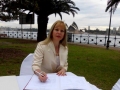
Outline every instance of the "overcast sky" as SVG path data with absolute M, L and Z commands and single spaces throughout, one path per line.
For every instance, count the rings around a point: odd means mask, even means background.
M 77 12 L 79 13 L 75 15 L 75 17 L 72 16 L 72 14 L 68 15 L 66 14 L 62 14 L 63 18 L 62 20 L 69 25 L 67 26 L 70 26 L 73 22 L 73 20 L 77 24 L 79 29 L 88 28 L 89 25 L 90 27 L 90 29 L 95 29 L 97 28 L 103 30 L 107 30 L 105 29 L 109 27 L 110 14 L 109 12 L 105 12 L 105 11 L 107 4 L 107 0 L 73 0 L 78 8 L 81 10 Z M 119 4 L 115 12 L 112 17 L 112 21 L 111 26 L 114 27 L 118 28 L 120 25 L 120 6 Z M 19 21 L 14 21 L 6 22 L 0 21 L 0 26 L 12 27 L 16 27 L 20 28 L 22 26 L 19 23 Z M 51 26 L 55 21 L 60 19 L 59 15 L 58 14 L 55 18 L 55 15 L 53 14 L 49 16 L 48 27 L 46 28 L 50 28 Z M 35 24 L 32 25 L 32 27 L 37 28 L 37 18 L 35 15 Z M 23 25 L 23 28 L 30 28 L 30 25 Z

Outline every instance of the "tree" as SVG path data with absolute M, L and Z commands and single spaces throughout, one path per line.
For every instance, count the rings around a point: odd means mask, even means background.
M 111 13 L 113 10 L 113 14 L 114 13 L 120 1 L 120 0 L 108 0 L 106 10 L 105 10 L 107 13 L 108 9 Z
M 109 42 L 110 31 L 111 23 L 112 13 L 114 13 L 120 1 L 120 0 L 108 0 L 106 10 L 105 9 L 106 13 L 109 9 L 110 13 L 110 20 L 109 24 L 108 37 L 106 48 L 107 50 L 109 48 L 109 44 L 110 40 Z
M 0 20 L 4 21 L 17 20 L 19 19 L 19 15 L 24 12 L 27 11 L 29 11 L 28 14 L 31 13 L 35 13 L 38 17 L 37 16 L 38 28 L 37 41 L 41 41 L 45 39 L 47 36 L 46 34 L 48 19 L 49 21 L 48 16 L 52 14 L 55 14 L 56 17 L 56 14 L 60 14 L 59 15 L 62 20 L 62 16 L 61 12 L 68 14 L 72 13 L 73 17 L 75 16 L 76 10 L 80 11 L 78 7 L 75 7 L 75 3 L 71 0 L 1 0 L 0 3 Z

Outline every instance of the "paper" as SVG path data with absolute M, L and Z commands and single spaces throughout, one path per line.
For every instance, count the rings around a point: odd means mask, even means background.
M 46 82 L 40 82 L 40 80 L 39 80 L 37 75 L 34 75 L 31 80 L 25 88 L 24 90 L 29 90 L 27 89 L 36 90 L 58 90 L 59 85 L 58 81 L 59 83 L 57 76 L 57 75 L 52 74 L 48 74 L 47 76 L 48 78 Z
M 0 79 L 0 90 L 19 90 L 19 88 L 16 76 L 1 76 Z
M 67 76 L 69 75 L 65 76 L 59 76 L 55 74 L 48 74 L 47 77 L 48 75 L 48 80 L 44 83 L 39 81 L 38 77 L 35 75 L 34 74 L 32 78 L 26 87 L 25 86 L 25 90 L 29 90 L 27 89 L 34 90 L 74 90 L 72 89 L 77 90 L 91 90 L 91 88 L 88 84 L 84 77 L 72 76 Z
M 62 90 L 66 89 L 69 90 L 67 89 L 71 90 L 69 89 L 73 90 L 71 89 L 78 90 L 91 90 L 91 88 L 88 84 L 84 77 L 72 76 L 67 76 L 61 77 L 60 75 L 61 89 Z

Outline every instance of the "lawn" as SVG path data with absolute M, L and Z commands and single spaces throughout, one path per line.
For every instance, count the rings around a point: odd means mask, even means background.
M 104 90 L 111 90 L 112 87 L 117 81 L 120 77 L 120 51 L 118 50 L 107 50 L 104 48 L 93 47 L 82 45 L 76 45 L 68 44 L 69 52 L 68 56 L 68 60 L 69 66 L 68 71 L 71 72 L 75 73 L 76 75 L 83 76 L 87 79 L 86 80 L 100 88 Z M 13 75 L 19 75 L 20 67 L 21 64 L 23 59 L 30 53 L 34 53 L 37 43 L 38 42 L 30 40 L 14 39 L 9 39 L 5 38 L 5 39 L 0 38 L 0 76 Z

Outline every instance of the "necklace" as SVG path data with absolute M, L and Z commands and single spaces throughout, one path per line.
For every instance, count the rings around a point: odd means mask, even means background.
M 56 53 L 56 56 L 59 56 L 59 53 Z
M 57 47 L 55 48 L 56 52 L 56 56 L 59 56 L 59 47 Z

